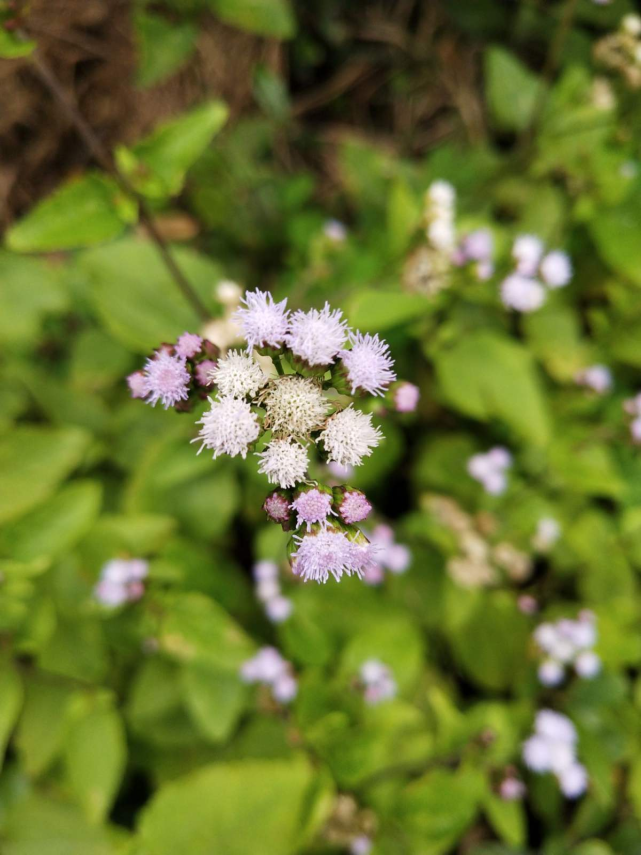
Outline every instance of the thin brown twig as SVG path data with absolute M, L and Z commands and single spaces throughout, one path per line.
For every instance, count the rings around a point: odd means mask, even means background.
M 172 256 L 164 238 L 158 229 L 144 199 L 134 188 L 127 177 L 120 171 L 111 154 L 79 112 L 76 106 L 66 93 L 54 73 L 38 54 L 37 49 L 31 56 L 31 64 L 40 79 L 53 97 L 57 100 L 97 163 L 115 179 L 126 194 L 133 198 L 138 204 L 141 221 L 155 245 L 174 282 L 201 320 L 209 320 L 210 313 Z

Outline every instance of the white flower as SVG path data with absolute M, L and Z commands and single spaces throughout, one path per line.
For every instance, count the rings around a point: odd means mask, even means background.
M 202 443 L 198 453 L 204 448 L 213 450 L 215 459 L 222 454 L 227 454 L 233 457 L 239 455 L 245 458 L 250 444 L 257 439 L 260 432 L 260 427 L 256 414 L 252 412 L 250 405 L 241 399 L 226 397 L 215 400 L 209 397 L 211 407 L 196 424 L 203 424 L 199 434 L 193 442 L 199 441 Z
M 255 656 L 242 664 L 240 673 L 242 680 L 249 683 L 258 682 L 271 683 L 287 672 L 288 665 L 276 648 L 269 646 L 265 646 L 259 650 Z
M 267 600 L 265 604 L 265 611 L 269 620 L 275 623 L 280 623 L 285 621 L 291 616 L 293 609 L 293 604 L 292 600 L 281 595 L 277 595 Z
M 601 668 L 601 660 L 597 654 L 590 650 L 585 650 L 578 655 L 574 663 L 575 671 L 581 678 L 590 679 L 597 675 Z
M 270 483 L 277 484 L 283 488 L 293 487 L 299 482 L 305 479 L 308 466 L 308 455 L 305 447 L 291 439 L 277 439 L 271 441 L 263 452 L 256 454 L 261 460 L 259 467 L 259 472 L 266 474 Z
M 396 374 L 392 371 L 393 361 L 389 353 L 389 348 L 387 342 L 379 340 L 378 335 L 362 334 L 358 332 L 350 336 L 351 350 L 342 350 L 339 355 L 345 368 L 353 395 L 357 389 L 362 389 L 375 396 L 384 394 L 390 383 L 396 379 Z
M 233 318 L 240 326 L 245 336 L 250 350 L 256 347 L 265 347 L 280 348 L 284 341 L 289 327 L 288 317 L 289 313 L 286 308 L 287 300 L 285 299 L 279 303 L 275 303 L 270 293 L 257 290 L 253 292 L 246 292 L 241 302 L 246 306 L 236 311 Z
M 456 234 L 454 224 L 449 219 L 440 217 L 435 219 L 428 225 L 427 232 L 428 239 L 436 249 L 445 252 L 453 249 L 456 242 Z
M 215 295 L 219 302 L 228 307 L 235 307 L 240 303 L 242 295 L 242 289 L 237 283 L 231 280 L 220 280 L 217 284 L 215 290 Z
M 641 35 L 641 17 L 636 14 L 626 14 L 621 21 L 621 28 L 627 33 L 635 37 Z
M 606 366 L 601 364 L 597 364 L 588 367 L 581 371 L 576 376 L 576 382 L 589 388 L 598 394 L 603 394 L 607 392 L 611 389 L 613 381 L 612 375 L 610 369 Z
M 359 835 L 353 839 L 349 848 L 350 855 L 370 855 L 373 844 L 370 838 L 365 835 Z
M 273 560 L 260 560 L 254 564 L 252 570 L 254 579 L 258 582 L 274 580 L 278 578 L 278 565 Z
M 370 456 L 373 449 L 377 447 L 383 436 L 379 429 L 372 424 L 372 416 L 356 410 L 351 406 L 329 418 L 325 429 L 321 434 L 319 438 L 328 453 L 329 459 L 343 465 L 360 465 L 364 457 Z
M 450 182 L 440 179 L 432 182 L 427 191 L 427 196 L 431 203 L 439 207 L 448 208 L 452 207 L 456 200 L 456 190 Z
M 572 277 L 573 271 L 572 264 L 568 255 L 564 251 L 556 250 L 547 254 L 543 259 L 540 266 L 540 274 L 546 284 L 551 288 L 558 288 L 563 287 L 569 283 Z
M 342 317 L 341 309 L 332 310 L 327 302 L 322 310 L 313 309 L 308 312 L 298 311 L 291 317 L 290 330 L 286 337 L 286 342 L 294 354 L 302 359 L 310 366 L 325 366 L 333 363 L 336 356 L 343 346 L 347 336 L 347 323 Z
M 524 743 L 522 753 L 524 762 L 532 771 L 539 772 L 544 772 L 550 770 L 550 744 L 544 737 L 535 734 L 527 739 Z
M 541 551 L 545 551 L 553 546 L 559 538 L 561 534 L 561 527 L 557 520 L 551 517 L 543 517 L 538 521 L 536 532 L 532 541 L 535 548 Z
M 321 385 L 314 379 L 295 375 L 288 375 L 274 379 L 262 401 L 266 411 L 265 426 L 277 434 L 284 434 L 288 436 L 303 437 L 322 426 L 330 409 L 329 402 L 323 397 Z
M 557 661 L 553 659 L 548 659 L 541 663 L 538 669 L 538 677 L 542 685 L 550 687 L 557 686 L 563 681 L 565 674 L 563 666 Z
M 580 763 L 574 762 L 559 773 L 559 782 L 561 790 L 566 797 L 571 798 L 576 798 L 581 795 L 586 791 L 588 783 L 588 778 L 586 768 Z
M 211 373 L 211 377 L 217 385 L 221 395 L 225 397 L 243 398 L 247 396 L 254 397 L 261 388 L 268 382 L 268 378 L 248 353 L 232 350 L 219 360 L 216 367 Z
M 275 699 L 281 703 L 289 703 L 296 697 L 298 690 L 297 680 L 290 673 L 284 673 L 275 680 L 272 685 L 272 692 Z
M 577 741 L 577 734 L 574 725 L 570 719 L 562 714 L 552 710 L 544 709 L 537 712 L 535 723 L 535 728 L 537 733 L 551 740 L 573 744 Z
M 526 277 L 530 277 L 535 274 L 544 251 L 544 246 L 542 241 L 538 237 L 531 235 L 522 235 L 517 237 L 513 245 L 512 254 L 517 264 L 517 272 Z
M 501 286 L 501 300 L 506 307 L 522 312 L 531 312 L 540 308 L 545 301 L 545 288 L 537 281 L 517 273 L 509 276 L 504 280 Z

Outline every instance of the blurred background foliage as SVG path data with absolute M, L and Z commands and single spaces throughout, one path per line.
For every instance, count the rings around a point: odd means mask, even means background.
M 375 855 L 461 853 L 476 855 L 637 855 L 641 852 L 640 639 L 641 466 L 621 405 L 637 391 L 641 362 L 641 179 L 639 175 L 641 104 L 631 69 L 599 59 L 599 47 L 633 8 L 632 1 L 465 0 L 459 2 L 290 0 L 36 0 L 26 3 L 2 1 L 0 190 L 6 231 L 0 257 L 0 748 L 0 848 L 5 855 L 229 855 L 345 852 L 359 832 L 373 838 Z M 268 485 L 253 463 L 195 457 L 193 418 L 130 401 L 124 379 L 157 344 L 204 324 L 176 285 L 145 225 L 145 210 L 212 318 L 223 316 L 215 285 L 224 278 L 289 297 L 291 307 L 342 306 L 353 325 L 388 338 L 400 375 L 422 389 L 418 413 L 385 418 L 386 441 L 354 477 L 413 553 L 411 570 L 374 588 L 352 579 L 325 586 L 299 585 L 282 570 L 295 613 L 277 628 L 267 622 L 254 596 L 249 568 L 256 559 L 284 560 L 285 536 L 268 528 L 260 508 Z M 421 226 L 424 191 L 437 178 L 457 188 L 459 230 L 491 226 L 504 274 L 513 236 L 528 232 L 572 255 L 576 275 L 537 312 L 515 317 L 499 303 L 497 277 L 481 284 L 463 269 L 436 295 L 410 289 L 408 266 L 425 239 Z M 563 799 L 551 779 L 522 773 L 529 789 L 524 801 L 502 801 L 496 789 L 542 706 L 553 706 L 573 718 L 590 778 L 589 792 L 575 803 Z M 530 638 L 538 620 L 516 607 L 524 592 L 536 598 L 543 616 L 573 616 L 583 606 L 597 614 L 602 673 L 547 690 L 536 681 L 537 655 Z M 454 499 L 493 544 L 506 542 L 530 557 L 526 575 L 502 572 L 488 584 L 463 585 L 447 570 L 459 547 L 434 510 L 434 494 Z M 294 665 L 301 687 L 287 710 L 238 681 L 238 666 L 265 643 L 276 644 Z M 92 591 L 104 562 L 121 554 L 149 559 L 150 577 L 142 601 L 110 613 L 95 602 Z M 468 456 L 500 443 L 515 455 L 508 493 L 492 498 L 465 473 Z M 391 667 L 400 688 L 397 698 L 373 709 L 365 706 L 353 682 L 362 662 L 373 655 Z M 576 386 L 575 373 L 596 362 L 611 367 L 614 389 L 601 397 Z M 530 541 L 544 515 L 558 519 L 563 535 L 548 554 L 535 554 Z M 78 130 L 78 116 L 118 167 L 101 162 Z M 324 228 L 330 217 L 346 224 L 345 239 L 333 240 Z M 52 78 L 77 114 L 73 122 L 50 85 Z

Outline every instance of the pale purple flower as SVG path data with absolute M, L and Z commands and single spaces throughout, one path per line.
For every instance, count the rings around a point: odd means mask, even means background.
M 484 261 L 492 257 L 494 245 L 493 238 L 491 231 L 486 228 L 480 228 L 470 233 L 464 237 L 461 243 L 461 248 L 466 260 L 471 261 Z
M 550 770 L 550 762 L 551 748 L 550 743 L 547 739 L 540 735 L 534 734 L 525 741 L 523 745 L 522 754 L 525 765 L 534 772 L 541 773 Z
M 560 250 L 554 250 L 545 255 L 541 262 L 539 270 L 541 278 L 549 287 L 554 289 L 566 286 L 571 280 L 573 273 L 572 264 L 568 254 Z
M 267 346 L 279 349 L 284 342 L 289 328 L 289 313 L 286 308 L 287 304 L 287 298 L 279 303 L 275 303 L 270 293 L 257 290 L 253 292 L 246 292 L 242 300 L 244 307 L 239 308 L 233 315 L 233 319 L 240 326 L 248 344 L 250 350 Z
M 349 851 L 350 855 L 370 855 L 373 845 L 371 839 L 365 835 L 359 835 L 351 840 Z
M 384 568 L 379 564 L 372 564 L 365 569 L 363 573 L 363 581 L 370 586 L 376 586 L 382 583 L 385 577 Z
M 536 236 L 526 234 L 517 237 L 513 244 L 512 253 L 514 260 L 515 258 L 518 273 L 526 277 L 531 277 L 535 275 L 544 250 L 543 242 Z
M 613 380 L 611 372 L 607 366 L 600 364 L 595 364 L 584 369 L 577 374 L 575 379 L 578 384 L 585 386 L 598 394 L 604 394 L 612 389 Z
M 350 465 L 344 465 L 334 461 L 328 461 L 327 467 L 331 475 L 332 475 L 337 479 L 343 481 L 349 480 L 354 475 L 354 467 Z
M 110 607 L 116 607 L 127 602 L 132 602 L 139 599 L 145 591 L 142 581 L 148 575 L 148 562 L 142 559 L 114 559 L 109 561 L 102 567 L 99 580 L 94 590 L 95 597 L 101 604 Z
M 293 604 L 292 600 L 281 595 L 277 595 L 268 599 L 265 603 L 265 612 L 269 620 L 274 623 L 281 623 L 288 619 L 291 615 L 293 610 Z
M 98 582 L 94 589 L 94 594 L 97 601 L 107 607 L 117 607 L 128 601 L 128 594 L 126 585 L 104 579 Z
M 599 656 L 591 650 L 585 650 L 578 655 L 574 663 L 574 667 L 577 673 L 581 678 L 590 679 L 597 675 L 601 669 L 601 661 Z
M 364 686 L 364 699 L 368 705 L 376 705 L 386 700 L 394 698 L 397 693 L 397 685 L 389 668 L 379 660 L 375 659 L 369 659 L 361 666 L 359 674 L 361 680 Z
M 195 378 L 199 385 L 206 387 L 213 385 L 213 372 L 217 366 L 217 362 L 212 360 L 207 359 L 196 364 L 195 369 Z
M 319 440 L 324 446 L 330 460 L 344 465 L 360 466 L 364 457 L 368 457 L 383 438 L 382 432 L 372 424 L 372 416 L 355 409 L 351 404 L 348 408 L 337 413 L 328 420 L 324 431 L 320 435 Z
M 363 493 L 357 490 L 347 490 L 343 495 L 340 501 L 339 508 L 339 515 L 346 524 L 351 525 L 363 520 L 368 516 L 372 509 L 372 505 Z
M 280 586 L 277 578 L 271 578 L 267 579 L 262 579 L 257 581 L 255 589 L 256 596 L 261 602 L 265 603 L 280 594 Z
M 312 524 L 317 523 L 325 524 L 328 515 L 332 514 L 332 495 L 316 488 L 301 491 L 292 503 L 291 508 L 297 513 L 297 528 L 305 524 L 308 532 Z
M 286 343 L 295 355 L 306 362 L 310 366 L 326 366 L 333 363 L 337 355 L 344 345 L 348 334 L 347 322 L 342 318 L 342 313 L 340 309 L 332 309 L 327 302 L 322 310 L 312 309 L 307 312 L 299 311 L 295 312 L 290 321 L 290 329 L 286 336 Z
M 395 574 L 402 574 L 407 570 L 411 562 L 411 553 L 408 547 L 403 544 L 396 543 L 391 545 L 386 549 L 383 561 L 388 570 Z
M 588 785 L 588 776 L 585 767 L 580 763 L 574 762 L 562 770 L 558 774 L 559 782 L 562 793 L 568 798 L 572 799 L 577 798 L 583 794 L 586 790 Z
M 532 595 L 525 594 L 518 597 L 517 602 L 517 606 L 522 613 L 528 615 L 532 615 L 536 613 L 539 607 L 537 601 Z
M 253 565 L 252 572 L 255 581 L 258 582 L 277 579 L 279 573 L 277 563 L 271 560 L 259 560 Z
M 517 273 L 509 276 L 504 280 L 501 286 L 501 299 L 506 308 L 525 313 L 535 311 L 541 307 L 545 301 L 545 289 L 538 281 Z
M 147 383 L 145 376 L 142 371 L 137 371 L 127 376 L 127 382 L 132 398 L 143 398 L 148 394 Z
M 546 709 L 542 709 L 537 714 L 535 720 L 535 729 L 538 734 L 551 740 L 571 744 L 577 743 L 577 734 L 575 726 L 567 716 L 552 710 Z
M 351 386 L 351 393 L 355 394 L 356 390 L 361 389 L 375 396 L 383 394 L 391 382 L 395 380 L 397 375 L 391 370 L 394 363 L 389 352 L 389 345 L 384 341 L 379 340 L 378 335 L 362 334 L 358 331 L 350 336 L 351 349 L 339 351 L 339 355 L 345 368 L 348 380 Z
M 348 233 L 346 226 L 341 222 L 335 219 L 329 219 L 324 223 L 323 230 L 324 235 L 333 242 L 337 243 L 341 243 L 346 240 Z
M 277 439 L 271 441 L 267 446 L 264 451 L 256 454 L 260 459 L 259 472 L 266 475 L 270 483 L 277 484 L 282 488 L 289 488 L 294 486 L 305 479 L 309 462 L 307 449 L 299 443 L 290 439 Z
M 408 382 L 400 382 L 393 390 L 393 401 L 396 412 L 406 413 L 415 411 L 420 397 L 420 392 L 417 386 Z
M 542 685 L 549 687 L 553 687 L 561 684 L 565 676 L 565 671 L 563 665 L 554 659 L 547 659 L 540 664 L 538 670 L 538 678 Z
M 501 447 L 495 447 L 486 453 L 473 455 L 467 462 L 467 471 L 470 476 L 482 484 L 486 492 L 492 495 L 501 495 L 507 488 L 506 470 L 511 466 L 512 458 L 508 450 Z
M 551 517 L 543 517 L 538 520 L 536 532 L 532 540 L 533 546 L 540 551 L 544 552 L 550 549 L 558 540 L 561 534 L 561 527 L 557 520 Z
M 507 801 L 517 801 L 522 799 L 526 793 L 526 787 L 524 782 L 513 776 L 506 776 L 501 782 L 499 786 L 499 794 L 502 800 Z
M 637 416 L 641 416 L 641 392 L 632 398 L 626 399 L 623 403 L 623 407 L 626 413 L 630 415 Z
M 272 692 L 275 699 L 280 703 L 288 703 L 295 699 L 298 691 L 298 685 L 296 679 L 289 673 L 284 673 L 275 679 L 272 685 Z
M 179 337 L 175 346 L 175 353 L 180 357 L 187 359 L 194 357 L 200 350 L 202 345 L 202 339 L 199 335 L 186 332 Z
M 290 503 L 286 496 L 279 491 L 275 491 L 267 496 L 263 505 L 263 509 L 269 518 L 274 522 L 282 524 L 288 522 L 290 518 Z
M 294 574 L 300 576 L 303 581 L 315 581 L 319 583 L 326 583 L 330 574 L 339 582 L 343 574 L 362 576 L 362 569 L 356 566 L 359 562 L 355 555 L 354 544 L 344 532 L 329 528 L 317 532 L 307 534 L 301 537 L 295 535 L 294 539 L 297 549 L 292 555 L 292 570 Z
M 213 450 L 213 459 L 224 453 L 232 457 L 239 455 L 245 459 L 250 444 L 258 438 L 260 431 L 260 427 L 257 416 L 251 409 L 250 405 L 242 399 L 225 397 L 215 400 L 209 397 L 210 408 L 197 423 L 202 425 L 198 437 L 191 442 L 202 442 L 198 454 L 205 448 Z
M 241 667 L 240 674 L 242 680 L 249 683 L 260 682 L 270 684 L 288 671 L 288 663 L 283 658 L 278 650 L 271 646 L 265 646 L 259 650 L 254 657 L 244 662 Z
M 185 360 L 179 357 L 169 355 L 164 351 L 160 351 L 152 358 L 147 360 L 144 370 L 146 393 L 146 402 L 154 406 L 160 401 L 165 409 L 174 406 L 180 401 L 188 399 L 188 389 L 190 381 L 190 375 L 186 368 Z
M 638 417 L 632 421 L 630 425 L 630 431 L 632 439 L 635 443 L 641 444 L 641 417 Z

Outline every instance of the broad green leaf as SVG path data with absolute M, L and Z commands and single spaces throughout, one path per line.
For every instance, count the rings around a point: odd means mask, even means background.
M 0 769 L 2 765 L 6 747 L 21 708 L 23 700 L 23 689 L 22 682 L 18 673 L 9 661 L 5 660 L 0 662 Z
M 294 16 L 289 0 L 206 0 L 212 11 L 224 22 L 240 29 L 255 33 L 261 36 L 282 39 L 290 39 L 295 35 L 296 27 Z
M 8 522 L 19 517 L 49 497 L 59 482 L 80 464 L 88 444 L 88 435 L 79 429 L 68 427 L 57 429 L 32 426 L 19 426 L 11 434 L 0 439 L 0 522 Z
M 47 770 L 62 748 L 69 705 L 74 695 L 74 688 L 45 675 L 36 673 L 27 683 L 25 703 L 16 736 L 16 744 L 19 755 L 28 775 L 38 776 Z
M 408 617 L 391 617 L 378 621 L 370 627 L 355 635 L 344 649 L 341 664 L 341 673 L 347 683 L 358 675 L 360 667 L 367 659 L 374 658 L 381 660 L 390 668 L 401 691 L 411 690 L 416 683 L 424 656 L 424 644 L 420 633 Z
M 21 561 L 31 561 L 40 557 L 55 557 L 76 543 L 96 519 L 100 507 L 102 491 L 100 483 L 92 481 L 78 481 L 65 487 L 53 498 L 13 524 L 6 527 L 0 534 L 0 549 L 9 552 L 15 558 Z
M 60 619 L 54 633 L 39 655 L 38 664 L 42 670 L 86 683 L 98 683 L 105 679 L 108 666 L 103 629 L 100 623 L 87 617 L 73 620 Z
M 389 193 L 387 213 L 387 227 L 390 249 L 393 254 L 401 254 L 406 250 L 420 222 L 422 212 L 421 207 L 416 197 L 405 182 L 398 179 L 393 185 Z
M 125 766 L 127 754 L 124 727 L 116 710 L 95 698 L 79 698 L 78 708 L 74 713 L 65 741 L 64 752 L 66 775 L 71 788 L 89 820 L 98 823 L 104 819 L 110 808 L 121 781 Z
M 15 32 L 11 32 L 3 26 L 0 29 L 0 58 L 5 59 L 13 59 L 27 56 L 33 52 L 37 46 L 36 41 L 18 36 Z
M 639 239 L 639 224 L 641 217 L 641 195 L 638 190 L 629 195 L 628 199 L 622 204 L 616 207 L 601 209 L 598 214 L 590 223 L 590 230 L 602 259 L 618 274 L 625 277 L 636 284 L 641 286 L 641 243 Z
M 122 241 L 107 248 L 98 248 L 84 253 L 79 260 L 80 269 L 87 277 L 85 287 L 109 331 L 126 346 L 139 353 L 147 354 L 164 341 L 174 341 L 184 330 L 196 331 L 202 323 L 182 294 L 161 260 L 155 247 L 145 241 L 131 239 Z M 220 270 L 211 260 L 192 251 L 181 249 L 174 251 L 175 260 L 193 287 L 207 303 L 211 303 L 213 283 L 220 278 Z
M 392 291 L 365 290 L 357 292 L 347 305 L 345 312 L 351 324 L 362 331 L 374 333 L 414 321 L 433 311 L 433 303 L 421 295 Z
M 494 46 L 487 49 L 485 56 L 485 94 L 490 113 L 495 125 L 499 130 L 516 132 L 523 131 L 532 120 L 542 87 L 540 80 L 513 54 L 501 47 Z
M 507 801 L 492 793 L 487 793 L 484 802 L 484 811 L 491 825 L 502 840 L 508 844 L 517 847 L 525 845 L 526 841 L 526 817 L 523 805 L 520 800 Z
M 63 289 L 60 278 L 50 266 L 38 260 L 14 255 L 0 251 L 0 300 L 2 304 L 2 311 L 0 315 L 0 343 L 10 346 L 19 345 L 35 344 L 43 318 L 50 313 L 60 314 L 67 306 L 67 297 Z
M 140 52 L 137 82 L 141 87 L 149 87 L 162 82 L 178 71 L 192 54 L 195 48 L 198 29 L 188 21 L 171 21 L 159 15 L 140 11 L 135 17 L 135 26 Z
M 304 816 L 311 807 L 308 801 L 315 785 L 315 774 L 306 760 L 296 757 L 288 761 L 270 761 L 246 760 L 207 766 L 162 787 L 143 810 L 138 836 L 143 850 L 158 855 L 176 855 L 178 851 L 196 855 L 211 855 L 217 853 L 228 855 L 244 855 L 259 850 L 261 855 L 292 855 L 299 851 L 299 845 L 306 822 Z
M 239 680 L 237 672 L 193 664 L 184 667 L 182 675 L 185 697 L 185 701 L 194 721 L 205 737 L 213 742 L 221 742 L 230 736 L 244 708 L 247 696 L 247 686 Z
M 602 442 L 592 441 L 579 432 L 556 436 L 549 450 L 550 467 L 558 484 L 564 489 L 581 494 L 596 496 L 618 497 L 624 492 L 624 482 L 615 457 L 610 447 Z
M 519 344 L 503 336 L 482 331 L 468 336 L 449 349 L 443 350 L 435 356 L 436 368 L 442 394 L 448 402 L 465 414 L 483 420 L 494 418 L 502 419 L 521 437 L 537 445 L 544 445 L 550 437 L 550 420 L 547 405 L 531 355 Z
M 114 239 L 124 231 L 125 227 L 135 221 L 137 216 L 134 205 L 123 197 L 115 180 L 97 173 L 90 173 L 64 185 L 42 201 L 22 219 L 10 228 L 6 237 L 7 246 L 15 252 L 42 252 L 86 247 Z
M 573 379 L 579 370 L 585 366 L 587 358 L 587 348 L 581 339 L 580 318 L 570 307 L 558 305 L 550 302 L 538 311 L 523 316 L 524 326 L 530 347 L 534 355 L 541 359 L 550 374 L 559 381 L 568 382 Z

